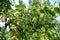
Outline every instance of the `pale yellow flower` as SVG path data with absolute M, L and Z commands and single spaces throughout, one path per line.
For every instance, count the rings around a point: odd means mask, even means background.
M 43 17 L 44 16 L 43 12 L 41 15 L 40 13 L 40 17 Z
M 11 29 L 16 29 L 16 26 L 15 25 L 11 25 Z
M 24 12 L 28 12 L 28 8 L 26 8 L 25 7 Z

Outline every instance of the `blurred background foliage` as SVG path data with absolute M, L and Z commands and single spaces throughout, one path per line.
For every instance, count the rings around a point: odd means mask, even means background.
M 49 0 L 43 0 L 43 3 L 42 1 L 41 3 L 42 0 L 29 0 L 29 6 L 27 9 L 26 5 L 23 4 L 22 0 L 19 0 L 19 5 L 12 4 L 12 1 L 15 3 L 14 0 L 4 0 L 0 0 L 0 17 L 1 15 L 0 21 L 4 22 L 5 23 L 3 27 L 0 27 L 0 40 L 60 40 L 60 25 L 57 21 L 56 18 L 56 14 L 60 14 L 60 2 L 59 4 L 58 2 L 59 6 L 57 7 L 55 7 L 55 4 L 52 5 Z M 14 8 L 16 9 L 12 9 L 12 6 L 16 7 Z

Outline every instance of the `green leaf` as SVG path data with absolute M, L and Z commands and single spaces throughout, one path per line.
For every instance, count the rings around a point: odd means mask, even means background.
M 49 38 L 53 36 L 54 33 L 52 31 L 48 30 L 47 34 Z
M 60 14 L 60 8 L 56 7 L 55 6 L 54 10 L 57 15 L 57 13 Z
M 50 10 L 48 10 L 49 14 L 52 14 L 50 15 L 55 16 L 55 12 Z
M 25 5 L 23 4 L 18 5 L 14 6 L 18 9 L 26 8 L 25 7 Z

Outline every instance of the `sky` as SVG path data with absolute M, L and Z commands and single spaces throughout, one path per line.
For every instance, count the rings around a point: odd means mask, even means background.
M 60 2 L 60 0 L 55 0 L 58 2 Z
M 23 0 L 23 2 L 26 6 L 27 8 L 29 6 L 28 1 L 30 0 Z M 50 1 L 52 4 L 56 1 L 56 2 L 60 2 L 60 0 L 50 0 Z M 1 22 L 1 19 L 0 21 L 0 25 L 1 27 L 4 26 L 5 22 Z M 19 0 L 15 0 L 15 2 L 18 6 L 19 3 Z M 59 16 L 56 18 L 59 23 L 60 21 L 60 16 Z M 11 7 L 14 9 L 15 9 L 13 6 Z M 13 4 L 14 4 L 14 3 L 13 2 Z M 57 6 L 57 5 L 56 4 L 56 6 Z
M 30 0 L 23 0 L 24 4 L 29 5 L 28 2 Z M 56 2 L 60 2 L 60 0 L 54 0 L 50 0 L 51 3 L 54 3 L 56 1 Z M 19 4 L 19 0 L 15 0 L 15 4 Z M 12 1 L 13 0 L 11 0 L 11 1 Z M 14 4 L 14 3 L 13 2 L 13 4 Z
M 26 6 L 27 8 L 29 6 L 29 2 L 28 4 L 29 0 L 23 0 L 23 2 Z M 51 4 L 55 3 L 54 2 L 60 2 L 60 0 L 50 0 Z M 15 0 L 15 2 L 18 6 L 19 3 L 19 0 Z M 56 3 L 56 7 L 57 6 L 59 5 Z

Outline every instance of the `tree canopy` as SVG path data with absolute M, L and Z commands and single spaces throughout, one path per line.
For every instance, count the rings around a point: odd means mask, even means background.
M 27 9 L 26 7 L 22 2 L 22 0 L 20 0 L 20 1 L 19 5 L 15 5 L 14 8 L 15 6 L 15 10 L 11 8 L 12 3 L 11 2 L 10 0 L 1 0 L 0 3 L 1 7 L 0 5 L 0 16 L 2 16 L 1 19 L 2 22 L 5 22 L 5 26 L 0 28 L 0 40 L 60 40 L 60 29 L 58 29 L 59 25 L 60 25 L 57 21 L 56 18 L 56 14 L 60 14 L 60 5 L 59 7 L 55 7 L 53 3 L 53 5 L 49 3 L 51 2 L 48 0 L 43 0 L 43 3 L 41 3 L 41 0 L 35 0 L 29 1 L 29 5 L 30 5 Z M 9 31 L 7 31 L 7 27 L 9 27 Z

